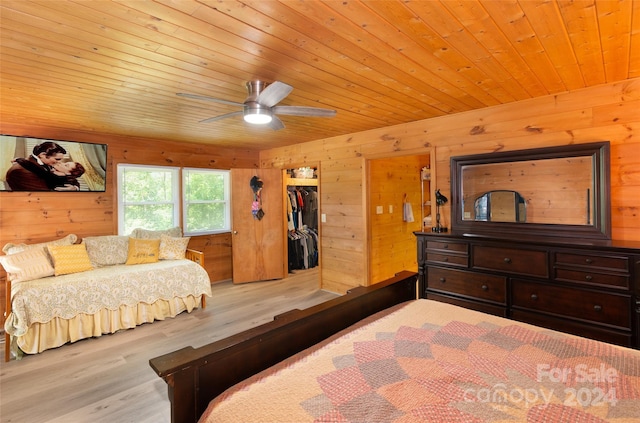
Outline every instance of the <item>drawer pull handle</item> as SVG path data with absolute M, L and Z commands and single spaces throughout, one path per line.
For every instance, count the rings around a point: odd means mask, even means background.
M 591 281 L 593 279 L 592 275 L 586 275 L 585 278 L 587 281 Z
M 488 286 L 485 284 L 484 283 L 481 287 L 481 288 L 483 291 L 487 291 L 488 290 Z
M 509 264 L 513 261 L 509 258 L 507 256 L 505 259 L 504 257 L 504 262 L 508 264 Z
M 598 312 L 602 311 L 602 306 L 600 305 L 594 305 L 594 309 L 597 313 Z
M 444 262 L 448 262 L 449 260 L 448 256 L 447 258 L 446 256 L 443 260 Z
M 585 260 L 587 264 L 591 264 L 593 263 L 593 259 L 589 258 L 588 258 Z
M 444 244 L 443 247 L 444 249 L 448 249 L 449 247 L 449 245 L 448 244 Z
M 536 294 L 531 294 L 531 298 L 534 302 L 535 301 L 538 299 L 538 295 Z
M 439 277 L 439 281 L 442 283 L 445 283 L 446 282 L 446 278 L 442 277 L 440 279 Z

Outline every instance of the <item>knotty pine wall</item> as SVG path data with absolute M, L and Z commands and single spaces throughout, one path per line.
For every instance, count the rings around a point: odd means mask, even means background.
M 450 198 L 450 157 L 454 156 L 608 140 L 611 144 L 611 194 L 612 236 L 616 239 L 640 241 L 640 77 L 625 81 L 446 116 L 264 151 L 260 153 L 261 167 L 287 168 L 290 164 L 319 163 L 321 183 L 320 213 L 326 214 L 326 223 L 321 223 L 322 286 L 338 293 L 369 281 L 369 255 L 367 249 L 367 230 L 368 226 L 366 160 L 432 152 L 432 190 L 439 187 L 444 195 Z M 450 202 L 442 208 L 443 224 L 450 226 Z
M 117 234 L 117 216 L 116 165 L 120 163 L 220 169 L 241 168 L 256 168 L 258 164 L 258 151 L 215 148 L 200 144 L 192 144 L 89 133 L 69 133 L 51 128 L 39 128 L 31 126 L 12 125 L 2 122 L 0 133 L 45 138 L 107 144 L 108 163 L 106 192 L 101 193 L 25 192 L 0 192 L 0 248 L 7 243 L 37 243 L 55 239 L 74 233 L 80 239 L 87 236 L 110 235 Z M 188 247 L 205 252 L 205 267 L 214 282 L 232 278 L 231 243 L 231 233 L 192 237 Z M 0 288 L 2 315 L 4 317 L 6 273 L 0 268 Z

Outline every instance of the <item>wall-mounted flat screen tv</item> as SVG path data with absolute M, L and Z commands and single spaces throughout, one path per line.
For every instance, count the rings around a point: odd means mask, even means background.
M 56 140 L 8 135 L 0 135 L 0 191 L 42 191 L 65 192 L 104 192 L 106 183 L 107 159 L 107 145 L 70 141 Z

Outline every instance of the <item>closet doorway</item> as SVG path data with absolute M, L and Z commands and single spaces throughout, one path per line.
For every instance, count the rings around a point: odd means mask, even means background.
M 318 272 L 318 286 L 320 286 L 320 262 L 321 258 L 320 247 L 320 183 L 319 166 L 307 166 L 294 167 L 284 170 L 283 180 L 285 185 L 284 192 L 285 226 L 286 230 L 285 241 L 286 249 L 285 260 L 287 260 L 287 274 L 293 274 L 311 270 Z
M 417 271 L 416 239 L 413 233 L 422 229 L 422 222 L 430 213 L 431 188 L 427 188 L 428 192 L 422 193 L 421 170 L 426 167 L 433 168 L 431 161 L 432 154 L 428 153 L 419 155 L 381 158 L 367 160 L 367 204 L 369 280 L 372 285 L 393 276 L 398 272 L 404 270 Z

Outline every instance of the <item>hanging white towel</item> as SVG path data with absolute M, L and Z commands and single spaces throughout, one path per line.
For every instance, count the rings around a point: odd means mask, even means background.
M 414 222 L 414 217 L 412 209 L 411 203 L 407 202 L 404 202 L 403 220 L 406 222 Z

